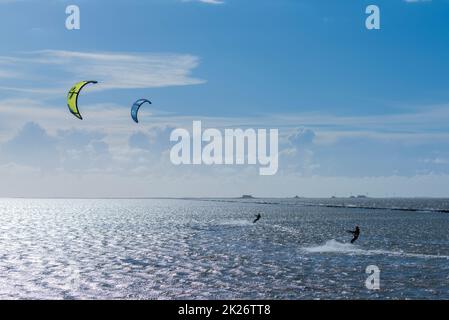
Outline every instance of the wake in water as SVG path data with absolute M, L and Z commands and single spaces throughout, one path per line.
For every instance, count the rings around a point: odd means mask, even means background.
M 333 239 L 328 241 L 323 245 L 319 246 L 309 247 L 303 248 L 303 250 L 309 253 L 337 253 L 359 255 L 381 255 L 396 256 L 413 258 L 436 259 L 449 259 L 449 256 L 441 255 L 432 255 L 422 254 L 408 253 L 401 251 L 374 250 L 363 250 L 360 246 L 347 243 L 342 243 Z
M 248 220 L 238 219 L 239 220 L 234 220 L 220 221 L 217 223 L 218 225 L 231 226 L 253 226 L 254 224 L 253 222 Z
M 305 251 L 312 253 L 363 253 L 364 251 L 357 246 L 349 243 L 342 243 L 333 239 L 328 241 L 324 244 L 325 245 L 304 248 Z

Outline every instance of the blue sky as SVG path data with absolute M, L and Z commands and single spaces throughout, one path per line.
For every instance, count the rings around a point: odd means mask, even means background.
M 323 196 L 365 193 L 376 196 L 449 196 L 449 51 L 449 0 L 420 1 L 390 0 L 379 1 L 253 0 L 196 1 L 169 0 L 139 1 L 66 1 L 0 0 L 0 149 L 0 196 L 128 196 L 134 195 L 143 196 L 235 196 L 245 193 L 267 196 Z M 181 126 L 190 127 L 192 120 L 202 120 L 207 127 L 231 127 L 279 128 L 281 137 L 280 172 L 274 177 L 259 177 L 255 167 L 173 167 L 167 157 L 169 130 Z M 72 83 L 85 79 L 100 80 L 99 86 L 86 89 L 81 108 L 85 120 L 81 122 L 67 114 L 65 96 Z M 143 124 L 136 126 L 128 121 L 129 105 L 140 97 L 150 98 L 154 103 L 141 114 Z M 65 7 L 75 3 L 81 8 L 81 31 L 65 30 Z M 367 4 L 377 4 L 381 9 L 381 31 L 368 31 L 365 26 Z

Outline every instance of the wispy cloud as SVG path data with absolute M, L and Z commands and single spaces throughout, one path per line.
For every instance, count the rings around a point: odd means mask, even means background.
M 182 0 L 182 2 L 199 2 L 207 4 L 218 5 L 223 4 L 226 2 L 222 0 Z
M 404 2 L 411 3 L 427 2 L 432 2 L 432 0 L 404 0 Z
M 378 140 L 399 141 L 414 143 L 421 143 L 427 141 L 443 141 L 449 139 L 448 129 L 449 117 L 449 105 L 437 105 L 406 113 L 396 114 L 353 116 L 343 116 L 325 113 L 267 114 L 260 114 L 249 117 L 225 117 L 204 115 L 185 116 L 163 112 L 147 106 L 141 116 L 144 124 L 146 119 L 151 119 L 150 123 L 159 125 L 190 126 L 193 120 L 201 119 L 206 126 L 218 128 L 236 127 L 245 128 L 279 128 L 288 134 L 300 126 L 314 131 L 304 130 L 300 136 L 302 140 L 307 137 L 316 143 L 329 145 L 334 143 L 340 139 L 347 138 L 361 137 Z M 88 121 L 80 123 L 68 113 L 65 103 L 59 106 L 36 99 L 13 98 L 0 100 L 0 107 L 4 120 L 0 120 L 0 136 L 19 126 L 26 119 L 45 124 L 47 128 L 55 126 L 70 126 L 74 124 L 85 127 L 103 125 L 112 131 L 116 131 L 121 128 L 129 128 L 129 105 L 121 105 L 116 103 L 82 104 L 82 110 L 87 119 L 96 119 L 95 122 Z
M 17 2 L 23 1 L 21 0 L 0 0 L 0 4 L 7 4 Z
M 131 89 L 152 88 L 173 86 L 196 85 L 206 81 L 191 76 L 191 72 L 199 65 L 199 57 L 187 54 L 160 54 L 148 53 L 142 54 L 132 53 L 92 52 L 83 52 L 52 50 L 43 50 L 45 51 L 30 52 L 11 57 L 6 56 L 0 57 L 0 79 L 7 80 L 21 78 L 27 82 L 34 81 L 40 83 L 24 86 L 3 85 L 0 81 L 0 89 L 35 93 L 40 92 L 47 93 L 51 90 L 52 82 L 61 84 L 61 78 L 65 87 L 74 81 L 85 80 L 97 80 L 101 84 L 96 88 L 101 90 L 112 89 Z M 50 73 L 55 75 L 51 81 L 40 75 Z M 44 88 L 37 87 L 45 82 L 48 86 Z

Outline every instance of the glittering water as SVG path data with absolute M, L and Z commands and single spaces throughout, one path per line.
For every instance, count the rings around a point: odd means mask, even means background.
M 0 203 L 0 299 L 280 299 L 406 299 L 449 299 L 449 215 L 443 211 L 449 208 L 448 200 L 427 199 L 405 200 L 338 199 L 314 200 L 167 200 L 40 200 L 2 199 Z M 381 270 L 381 290 L 375 292 L 365 289 L 365 270 L 368 265 L 377 265 Z M 351 236 L 344 232 L 358 223 L 363 233 L 356 245 L 348 244 Z M 260 212 L 263 218 L 256 224 L 252 223 L 253 216 Z

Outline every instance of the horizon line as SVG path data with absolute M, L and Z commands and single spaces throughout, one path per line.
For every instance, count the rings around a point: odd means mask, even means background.
M 244 196 L 234 197 L 227 196 L 223 197 L 198 196 L 184 197 L 158 197 L 154 196 L 142 197 L 86 197 L 70 196 L 52 197 L 48 196 L 38 197 L 14 196 L 0 196 L 0 200 L 7 199 L 25 199 L 60 200 L 100 200 L 179 200 L 212 199 L 229 199 L 238 200 L 277 199 L 449 199 L 449 196 L 444 197 L 432 196 L 388 196 L 384 197 L 368 196 L 359 197 L 355 196 L 333 196 L 321 197 L 317 196 L 307 197 L 300 197 L 296 196 L 284 197 L 275 196 L 271 197 L 259 197 L 255 196 L 245 197 Z

